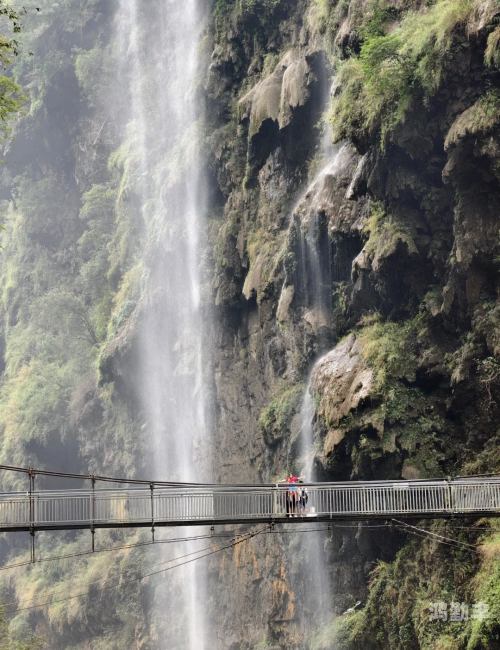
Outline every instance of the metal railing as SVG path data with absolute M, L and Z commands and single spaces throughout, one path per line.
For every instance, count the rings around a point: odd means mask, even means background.
M 307 484 L 308 501 L 304 509 L 298 509 L 294 494 L 287 485 L 241 486 L 156 486 L 115 489 L 85 489 L 62 491 L 35 491 L 8 493 L 0 493 L 0 531 L 64 530 L 68 529 L 157 526 L 247 523 L 296 522 L 341 519 L 371 519 L 395 516 L 402 517 L 500 516 L 500 478 L 491 478 L 376 482 Z

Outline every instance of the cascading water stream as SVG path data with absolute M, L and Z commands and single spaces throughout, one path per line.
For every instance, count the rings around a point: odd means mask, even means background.
M 128 80 L 129 105 L 125 127 L 130 158 L 129 180 L 144 220 L 150 253 L 147 266 L 142 275 L 146 304 L 139 331 L 139 362 L 137 370 L 137 385 L 141 397 L 145 431 L 149 436 L 151 464 L 150 475 L 170 480 L 188 482 L 211 479 L 209 475 L 200 471 L 200 445 L 206 437 L 206 428 L 202 373 L 202 316 L 200 311 L 199 240 L 204 204 L 204 180 L 199 169 L 197 132 L 198 108 L 193 96 L 197 63 L 196 56 L 203 16 L 201 0 L 163 0 L 159 3 L 150 3 L 144 0 L 120 0 L 120 9 L 117 15 L 117 41 L 121 56 L 122 76 Z M 171 584 L 162 584 L 155 592 L 154 624 L 160 647 L 166 650 L 171 647 L 201 650 L 210 646 L 204 607 L 206 596 L 203 562 L 182 569 Z M 175 554 L 180 555 L 197 549 L 192 544 L 183 549 L 176 544 Z M 205 453 L 204 466 L 208 465 Z
M 348 149 L 346 145 L 331 146 L 328 140 L 323 139 L 322 153 L 321 158 L 323 165 L 297 203 L 292 213 L 299 229 L 300 283 L 301 300 L 303 305 L 309 312 L 314 314 L 314 322 L 321 345 L 325 345 L 326 341 L 322 341 L 322 333 L 331 329 L 333 308 L 332 299 L 332 266 L 333 262 L 330 236 L 328 230 L 328 222 L 325 216 L 315 211 L 314 207 L 323 189 L 323 185 L 326 177 L 334 177 L 343 166 Z
M 312 630 L 317 630 L 332 621 L 332 607 L 333 592 L 325 555 L 325 546 L 326 534 L 321 531 L 306 533 L 299 540 L 304 563 L 302 592 L 307 606 L 307 615 L 302 622 L 305 629 L 309 627 L 309 635 Z M 305 390 L 300 414 L 301 420 L 301 428 L 299 442 L 299 452 L 300 474 L 306 476 L 306 482 L 314 482 L 318 480 L 314 468 L 315 447 L 314 442 L 314 405 L 310 379 Z M 309 510 L 314 507 L 314 499 L 310 497 Z
M 310 483 L 314 480 L 314 434 L 313 429 L 314 407 L 313 397 L 312 393 L 310 379 L 306 385 L 300 413 L 301 424 L 299 444 L 299 454 L 301 470 L 301 474 L 305 475 Z
M 332 264 L 328 226 L 316 212 L 301 207 L 315 204 L 317 192 L 321 191 L 322 181 L 326 175 L 334 176 L 341 167 L 346 149 L 344 145 L 332 146 L 330 134 L 327 128 L 321 144 L 321 168 L 298 202 L 294 211 L 295 217 L 307 217 L 299 224 L 300 232 L 300 253 L 302 288 L 302 301 L 305 309 L 316 313 L 315 320 L 320 348 L 325 345 L 321 341 L 323 331 L 331 331 L 333 314 L 332 295 Z M 308 539 L 299 539 L 299 545 L 305 564 L 302 574 L 303 578 L 302 593 L 307 606 L 307 615 L 302 620 L 303 630 L 309 629 L 308 635 L 331 622 L 333 609 L 333 591 L 325 554 L 326 533 L 318 531 L 303 536 Z M 307 482 L 315 482 L 319 478 L 315 475 L 314 462 L 316 450 L 314 436 L 314 403 L 311 382 L 309 378 L 304 394 L 300 414 L 301 426 L 298 444 L 300 474 L 305 476 Z M 315 507 L 312 498 L 309 507 Z

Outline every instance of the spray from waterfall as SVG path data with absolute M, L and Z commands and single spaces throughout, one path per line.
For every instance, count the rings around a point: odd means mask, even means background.
M 200 467 L 208 467 L 207 446 L 200 452 L 207 433 L 202 372 L 202 342 L 203 320 L 200 308 L 199 239 L 204 209 L 204 179 L 200 171 L 198 131 L 199 109 L 194 97 L 197 63 L 197 46 L 203 24 L 204 3 L 200 0 L 164 0 L 155 4 L 144 0 L 121 0 L 117 17 L 117 44 L 128 105 L 124 128 L 127 140 L 121 151 L 127 160 L 127 191 L 134 209 L 140 211 L 146 232 L 148 266 L 142 270 L 142 294 L 145 307 L 139 331 L 139 360 L 137 370 L 137 383 L 142 403 L 143 429 L 147 436 L 152 463 L 148 474 L 164 479 L 188 482 L 211 479 Z M 161 584 L 154 592 L 153 632 L 161 649 L 203 650 L 210 647 L 206 611 L 206 579 L 203 563 L 195 563 L 178 574 L 172 582 Z

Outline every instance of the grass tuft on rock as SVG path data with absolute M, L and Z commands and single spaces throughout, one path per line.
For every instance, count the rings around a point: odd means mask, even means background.
M 445 141 L 445 149 L 449 149 L 452 145 L 456 144 L 462 139 L 467 136 L 488 135 L 498 124 L 500 120 L 500 93 L 498 89 L 493 89 L 488 91 L 477 100 L 474 105 L 460 114 L 453 124 L 449 131 Z
M 293 418 L 299 413 L 301 405 L 304 388 L 303 384 L 298 384 L 291 386 L 283 380 L 278 386 L 271 404 L 263 411 L 259 419 L 259 424 L 263 433 L 266 444 L 270 445 L 282 439 L 291 433 L 290 429 Z
M 396 127 L 403 122 L 408 111 L 417 99 L 427 102 L 439 89 L 446 71 L 453 63 L 452 52 L 458 28 L 465 25 L 472 11 L 472 4 L 467 0 L 441 0 L 422 11 L 408 11 L 399 23 L 394 23 L 394 13 L 378 1 L 372 2 L 368 15 L 359 30 L 361 44 L 360 53 L 337 63 L 337 76 L 339 91 L 332 104 L 330 115 L 334 141 L 350 138 L 356 141 L 380 130 L 383 146 L 392 135 Z

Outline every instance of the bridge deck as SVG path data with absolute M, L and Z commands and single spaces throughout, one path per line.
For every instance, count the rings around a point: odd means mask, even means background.
M 287 485 L 241 486 L 186 486 L 138 488 L 0 493 L 0 532 L 135 527 L 200 525 L 279 522 L 296 523 L 353 519 L 357 520 L 394 517 L 405 518 L 433 518 L 475 516 L 500 516 L 500 478 L 494 478 L 344 483 L 319 483 L 306 485 L 309 497 L 306 516 L 290 517 L 290 493 Z

